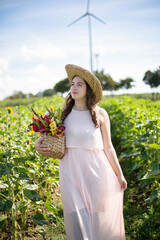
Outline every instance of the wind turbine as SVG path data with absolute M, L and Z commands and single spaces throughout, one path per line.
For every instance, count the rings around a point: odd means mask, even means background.
M 89 12 L 89 8 L 90 0 L 88 0 L 87 5 L 86 13 L 81 16 L 77 19 L 71 23 L 67 25 L 68 27 L 75 23 L 81 19 L 87 16 L 88 16 L 88 25 L 89 39 L 90 55 L 90 68 L 91 72 L 93 72 L 93 68 L 92 57 L 92 40 L 91 25 L 91 17 L 93 17 L 102 23 L 104 24 L 106 23 L 99 18 L 93 14 Z

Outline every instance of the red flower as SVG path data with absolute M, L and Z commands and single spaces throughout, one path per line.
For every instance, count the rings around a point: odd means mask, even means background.
M 47 122 L 49 125 L 51 121 L 50 122 L 51 118 L 51 116 L 46 116 L 45 114 L 44 118 L 45 122 Z
M 56 134 L 56 135 L 60 135 L 63 134 L 64 130 L 65 132 L 65 126 L 64 125 L 60 125 L 62 126 L 58 127 Z
M 33 131 L 38 132 L 39 132 L 39 127 L 38 129 L 37 125 L 33 124 L 29 124 L 33 126 L 32 127 Z

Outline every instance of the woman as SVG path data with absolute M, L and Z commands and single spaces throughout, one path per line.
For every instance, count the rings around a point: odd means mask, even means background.
M 65 132 L 66 138 L 66 152 L 64 157 L 59 162 L 59 171 L 60 187 L 63 205 L 64 217 L 67 240 L 125 240 L 125 234 L 123 214 L 123 197 L 124 191 L 127 187 L 127 183 L 125 179 L 111 141 L 110 122 L 107 112 L 102 108 L 96 105 L 102 100 L 102 88 L 100 82 L 95 75 L 85 69 L 75 65 L 69 64 L 65 66 L 71 86 L 70 91 L 67 97 L 65 106 L 62 115 L 62 119 L 66 128 Z M 40 154 L 46 156 L 50 153 L 49 147 L 41 144 L 43 139 L 39 138 L 35 144 L 35 147 Z

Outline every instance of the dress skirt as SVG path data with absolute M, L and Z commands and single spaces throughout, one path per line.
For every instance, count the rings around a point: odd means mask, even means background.
M 67 148 L 65 156 L 59 162 L 59 169 L 60 189 L 62 198 L 64 218 L 67 240 L 125 240 L 125 234 L 123 214 L 123 200 L 124 190 L 120 188 L 120 185 L 117 177 L 103 149 L 96 149 L 92 150 L 81 148 Z

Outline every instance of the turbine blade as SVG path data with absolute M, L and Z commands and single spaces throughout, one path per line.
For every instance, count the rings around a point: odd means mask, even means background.
M 96 19 L 104 24 L 106 24 L 104 21 L 97 17 L 93 14 L 91 13 L 90 15 Z
M 89 12 L 89 8 L 90 0 L 88 0 L 87 3 L 87 11 L 85 12 Z
M 70 26 L 81 19 L 87 15 L 86 12 L 85 14 L 81 16 L 77 19 L 71 23 L 66 26 L 68 27 Z

